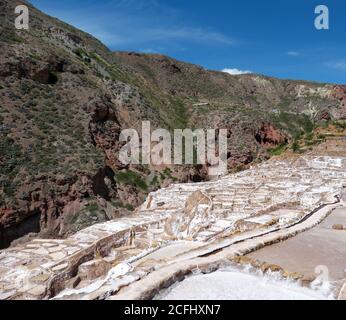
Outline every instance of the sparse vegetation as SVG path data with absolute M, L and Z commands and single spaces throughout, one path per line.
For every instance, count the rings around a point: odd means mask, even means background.
M 159 178 L 158 178 L 156 174 L 152 180 L 151 179 L 150 185 L 151 187 L 156 188 L 160 186 Z
M 117 208 L 121 208 L 125 209 L 129 211 L 134 211 L 135 209 L 133 205 L 129 204 L 125 204 L 121 202 L 116 201 L 112 201 L 113 206 Z
M 273 123 L 279 128 L 285 131 L 291 135 L 295 139 L 300 138 L 302 135 L 312 133 L 314 129 L 314 125 L 308 116 L 304 114 L 294 114 L 286 112 L 280 112 L 280 113 L 272 115 Z
M 117 182 L 122 184 L 134 186 L 143 191 L 147 191 L 148 189 L 148 187 L 146 183 L 139 174 L 133 171 L 128 171 L 121 171 L 117 173 L 116 174 L 116 178 Z
M 336 128 L 338 129 L 345 130 L 346 128 L 346 121 L 337 121 L 333 123 Z
M 107 199 L 117 196 L 117 186 L 125 192 L 134 192 L 137 201 L 150 191 L 177 180 L 173 167 L 162 170 L 138 166 L 120 172 L 116 161 L 119 132 L 125 127 L 139 128 L 142 120 L 150 120 L 153 128 L 179 129 L 194 128 L 224 128 L 232 132 L 230 153 L 236 163 L 243 162 L 260 161 L 267 157 L 262 146 L 255 142 L 253 133 L 258 123 L 271 123 L 289 135 L 291 144 L 282 144 L 268 151 L 270 155 L 278 155 L 293 148 L 296 153 L 324 140 L 328 133 L 323 131 L 316 133 L 312 118 L 304 114 L 310 100 L 317 111 L 328 105 L 332 109 L 337 107 L 334 100 L 309 96 L 298 97 L 296 88 L 301 82 L 275 80 L 259 76 L 242 81 L 242 77 L 233 77 L 223 73 L 213 72 L 163 56 L 112 52 L 90 36 L 33 10 L 38 21 L 44 21 L 51 29 L 32 28 L 29 32 L 19 33 L 5 20 L 0 39 L 4 43 L 1 68 L 0 147 L 0 201 L 16 212 L 24 212 L 30 208 L 30 200 L 22 200 L 18 206 L 18 192 L 23 188 L 39 190 L 41 204 L 55 206 L 50 212 L 65 204 L 60 198 L 65 197 L 84 201 L 89 196 L 88 204 L 76 214 L 67 215 L 67 222 L 83 227 L 107 218 L 95 197 L 99 192 L 98 187 Z M 114 180 L 105 186 L 99 176 L 109 166 L 115 174 Z M 191 165 L 179 169 L 179 180 L 191 179 Z M 115 207 L 133 210 L 133 205 L 113 199 Z M 333 134 L 342 133 L 346 126 L 344 122 L 337 122 Z M 306 81 L 307 89 L 317 87 Z M 196 170 L 196 149 L 194 149 L 194 165 Z M 207 105 L 193 106 L 204 100 Z M 241 170 L 247 167 L 240 164 L 236 170 Z M 332 123 L 323 123 L 327 128 Z M 26 41 L 27 46 L 18 45 Z M 53 198 L 47 201 L 48 194 Z
M 281 144 L 275 148 L 268 149 L 269 154 L 272 156 L 276 156 L 280 155 L 285 151 L 287 150 L 287 143 L 283 143 Z
M 66 217 L 65 224 L 68 232 L 74 233 L 87 227 L 94 224 L 107 221 L 108 219 L 104 211 L 100 208 L 98 204 L 92 200 L 93 201 L 86 205 L 83 209 L 75 213 L 70 214 Z
M 292 145 L 292 151 L 296 153 L 300 153 L 301 151 L 299 141 L 298 139 L 295 139 Z
M 77 48 L 79 49 L 75 49 L 74 52 L 84 63 L 89 64 L 91 63 L 91 60 L 88 53 L 83 49 L 81 48 Z
M 0 34 L 0 40 L 6 43 L 11 44 L 19 44 L 23 42 L 24 40 L 23 38 L 18 36 L 15 31 L 11 28 L 4 28 L 2 32 Z

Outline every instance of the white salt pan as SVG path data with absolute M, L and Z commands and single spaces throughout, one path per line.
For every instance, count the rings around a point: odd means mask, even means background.
M 164 300 L 324 300 L 331 299 L 328 294 L 320 290 L 315 290 L 299 286 L 298 284 L 265 276 L 259 276 L 236 271 L 220 271 L 207 275 L 199 275 L 188 278 L 177 285 L 167 293 L 162 294 L 161 299 Z

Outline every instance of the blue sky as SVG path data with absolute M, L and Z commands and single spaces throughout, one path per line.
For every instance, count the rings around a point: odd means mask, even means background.
M 181 60 L 201 65 L 206 68 L 215 70 L 234 69 L 253 72 L 283 78 L 314 80 L 322 82 L 346 83 L 346 0 L 267 0 L 263 1 L 251 0 L 104 0 L 100 1 L 90 0 L 31 0 L 30 2 L 43 11 L 94 35 L 113 50 L 137 51 L 151 53 L 162 53 Z M 330 30 L 316 30 L 314 26 L 315 7 L 320 4 L 328 5 L 330 12 Z

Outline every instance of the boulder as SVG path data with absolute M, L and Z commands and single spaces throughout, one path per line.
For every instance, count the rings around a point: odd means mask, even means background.
M 274 264 L 270 264 L 268 268 L 268 270 L 270 270 L 272 272 L 281 272 L 283 271 L 282 267 L 279 266 Z
M 249 221 L 245 221 L 244 219 L 240 219 L 242 220 L 238 220 L 235 224 L 234 227 L 236 231 L 244 232 L 246 231 L 250 231 L 260 227 L 262 226 L 258 223 L 253 222 Z
M 344 230 L 344 226 L 341 224 L 336 224 L 331 227 L 335 230 Z
M 192 238 L 196 234 L 202 229 L 208 227 L 208 224 L 211 219 L 212 211 L 212 202 L 206 193 L 204 193 L 201 191 L 196 191 L 191 194 L 187 199 L 185 205 L 184 211 L 177 215 L 172 216 L 166 221 L 164 229 L 166 234 L 172 237 L 176 237 L 178 238 L 182 237 L 186 238 L 190 237 Z
M 233 258 L 232 257 L 232 261 L 239 264 L 246 265 L 251 265 L 253 260 L 251 260 L 253 259 L 247 256 L 237 256 Z
M 294 280 L 300 280 L 304 278 L 304 275 L 300 273 L 296 272 L 289 272 L 291 271 L 284 270 L 283 275 L 284 278 Z
M 312 285 L 310 284 L 316 280 L 316 276 L 312 275 L 304 275 L 304 276 L 301 280 L 303 285 L 306 286 Z
M 108 262 L 103 259 L 97 259 L 85 263 L 79 266 L 78 275 L 81 280 L 94 280 L 104 275 L 112 268 L 112 264 Z
M 265 273 L 269 271 L 274 272 L 283 272 L 283 270 L 280 266 L 273 264 L 263 263 L 261 266 L 261 270 L 264 274 Z

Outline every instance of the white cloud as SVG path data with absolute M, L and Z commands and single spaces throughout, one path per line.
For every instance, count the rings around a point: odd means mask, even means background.
M 234 42 L 227 36 L 223 34 L 217 32 L 206 30 L 202 28 L 191 28 L 167 29 L 162 28 L 158 29 L 146 30 L 146 33 L 151 40 L 172 39 L 183 39 L 192 41 L 205 42 L 211 42 L 220 43 L 228 45 L 234 44 Z
M 240 70 L 236 68 L 226 68 L 221 71 L 232 75 L 235 75 L 250 74 L 254 72 L 247 70 Z
M 300 56 L 300 53 L 296 51 L 290 51 L 286 53 L 288 54 L 286 55 L 292 56 L 296 56 L 294 57 Z
M 330 61 L 326 63 L 327 66 L 332 68 L 344 71 L 346 71 L 346 59 L 341 60 L 331 61 Z
M 71 10 L 49 10 L 45 8 L 47 12 L 93 35 L 110 47 L 139 46 L 146 48 L 152 48 L 163 43 L 181 45 L 181 42 L 193 42 L 206 45 L 215 44 L 229 46 L 237 43 L 228 35 L 209 27 L 185 25 L 185 20 L 181 25 L 180 18 L 173 9 L 162 7 L 157 0 L 110 0 L 110 3 L 95 7 L 86 6 L 83 10 L 69 9 Z M 112 3 L 115 5 L 108 5 Z
M 122 32 L 120 33 L 109 32 L 105 30 L 100 30 L 99 26 L 92 30 L 89 27 L 88 32 L 94 34 L 102 41 L 111 46 L 121 45 L 155 43 L 163 43 L 175 41 L 190 41 L 207 44 L 214 43 L 224 45 L 234 45 L 234 41 L 224 34 L 213 31 L 206 30 L 202 28 L 150 28 L 140 27 L 142 28 L 125 27 L 119 28 Z
M 149 54 L 156 54 L 160 52 L 155 49 L 151 48 L 146 48 L 144 49 L 139 50 L 139 52 Z M 160 50 L 161 52 L 163 51 L 161 50 Z

